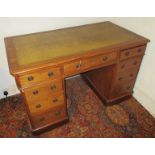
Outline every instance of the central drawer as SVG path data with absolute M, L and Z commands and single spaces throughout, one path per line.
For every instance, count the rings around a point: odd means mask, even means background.
M 117 52 L 115 52 L 117 51 L 105 54 L 94 56 L 91 57 L 84 60 L 83 59 L 83 64 L 82 64 L 84 68 L 89 68 L 94 67 L 99 65 L 103 65 L 107 63 L 112 62 L 114 63 L 117 59 Z
M 82 62 L 81 60 L 77 60 L 64 64 L 64 69 L 63 67 L 64 71 L 64 75 L 70 75 L 75 74 L 80 72 L 83 67 Z

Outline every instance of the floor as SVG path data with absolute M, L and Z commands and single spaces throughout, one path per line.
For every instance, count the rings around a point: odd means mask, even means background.
M 27 121 L 27 116 L 25 110 L 23 101 L 20 95 L 13 96 L 6 99 L 0 100 L 0 137 L 47 137 L 45 138 L 54 137 L 80 137 L 78 138 L 87 137 L 97 138 L 102 137 L 127 137 L 125 138 L 134 137 L 155 137 L 155 120 L 144 107 L 133 98 L 127 100 L 117 105 L 109 106 L 104 106 L 100 99 L 96 95 L 90 87 L 85 83 L 81 77 L 76 77 L 66 81 L 66 87 L 68 99 L 68 105 L 69 123 L 37 136 L 32 134 L 29 128 Z

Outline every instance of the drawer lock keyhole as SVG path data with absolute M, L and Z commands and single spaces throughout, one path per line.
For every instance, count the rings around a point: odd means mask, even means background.
M 39 119 L 39 122 L 41 122 L 45 121 L 45 118 L 43 117 Z
M 54 73 L 52 72 L 48 72 L 48 76 L 50 77 L 54 75 Z
M 33 91 L 33 95 L 37 95 L 39 92 L 40 91 L 37 90 Z
M 51 91 L 52 90 L 56 89 L 56 85 L 52 85 L 51 87 Z
M 36 106 L 37 110 L 39 108 L 41 108 L 41 104 L 37 104 Z
M 53 100 L 54 103 L 58 102 L 58 99 L 56 98 L 54 99 Z
M 140 47 L 138 50 L 138 53 L 141 53 L 142 51 L 142 49 Z
M 56 113 L 55 111 L 55 116 L 59 116 L 61 113 L 61 111 L 57 111 Z
M 76 63 L 76 67 L 78 70 L 81 66 L 81 64 L 79 62 L 77 65 Z
M 107 56 L 102 59 L 104 61 L 108 60 L 108 57 Z
M 29 76 L 28 79 L 28 81 L 32 81 L 34 79 L 33 76 Z

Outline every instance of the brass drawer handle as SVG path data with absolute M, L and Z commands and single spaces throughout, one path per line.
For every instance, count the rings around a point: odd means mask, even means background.
M 43 117 L 42 116 L 39 120 L 39 122 L 41 122 L 45 121 L 45 118 Z
M 128 56 L 129 56 L 130 52 L 125 52 L 125 55 Z
M 33 76 L 29 76 L 28 79 L 28 81 L 31 81 L 35 78 Z
M 137 61 L 134 61 L 133 65 L 137 65 Z
M 124 63 L 121 67 L 121 69 L 125 68 L 125 67 Z
M 140 47 L 137 52 L 140 53 L 142 52 L 142 49 Z
M 54 103 L 59 101 L 58 100 L 56 97 L 54 100 L 53 98 L 53 101 Z
M 54 73 L 52 72 L 48 72 L 48 76 L 50 77 L 54 75 Z
M 108 60 L 108 57 L 106 56 L 101 60 L 105 61 Z
M 39 108 L 41 108 L 41 104 L 37 104 L 36 106 L 37 110 Z
M 76 67 L 78 70 L 81 66 L 81 64 L 79 62 L 77 65 L 76 63 Z
M 59 116 L 61 113 L 61 111 L 57 111 L 56 113 L 55 111 L 55 116 Z
M 51 86 L 51 90 L 52 90 L 56 89 L 56 85 L 55 84 Z
M 33 95 L 37 95 L 39 92 L 40 91 L 37 90 L 33 91 Z
M 125 89 L 129 90 L 131 87 L 132 86 L 129 86 Z
M 119 77 L 118 79 L 119 81 L 123 80 L 123 77 Z

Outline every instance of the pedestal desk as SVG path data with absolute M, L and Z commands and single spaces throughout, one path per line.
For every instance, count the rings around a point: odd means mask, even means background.
M 18 87 L 25 101 L 25 105 L 29 119 L 31 129 L 33 133 L 41 132 L 47 129 L 47 128 L 56 126 L 66 122 L 68 120 L 67 107 L 67 101 L 65 87 L 65 78 L 75 75 L 81 74 L 99 96 L 102 100 L 104 104 L 109 105 L 117 103 L 132 96 L 133 89 L 140 66 L 147 44 L 149 41 L 148 39 L 136 34 L 110 22 L 99 23 L 91 24 L 69 28 L 60 29 L 52 31 L 9 37 L 5 38 L 5 42 L 10 72 L 15 78 Z

